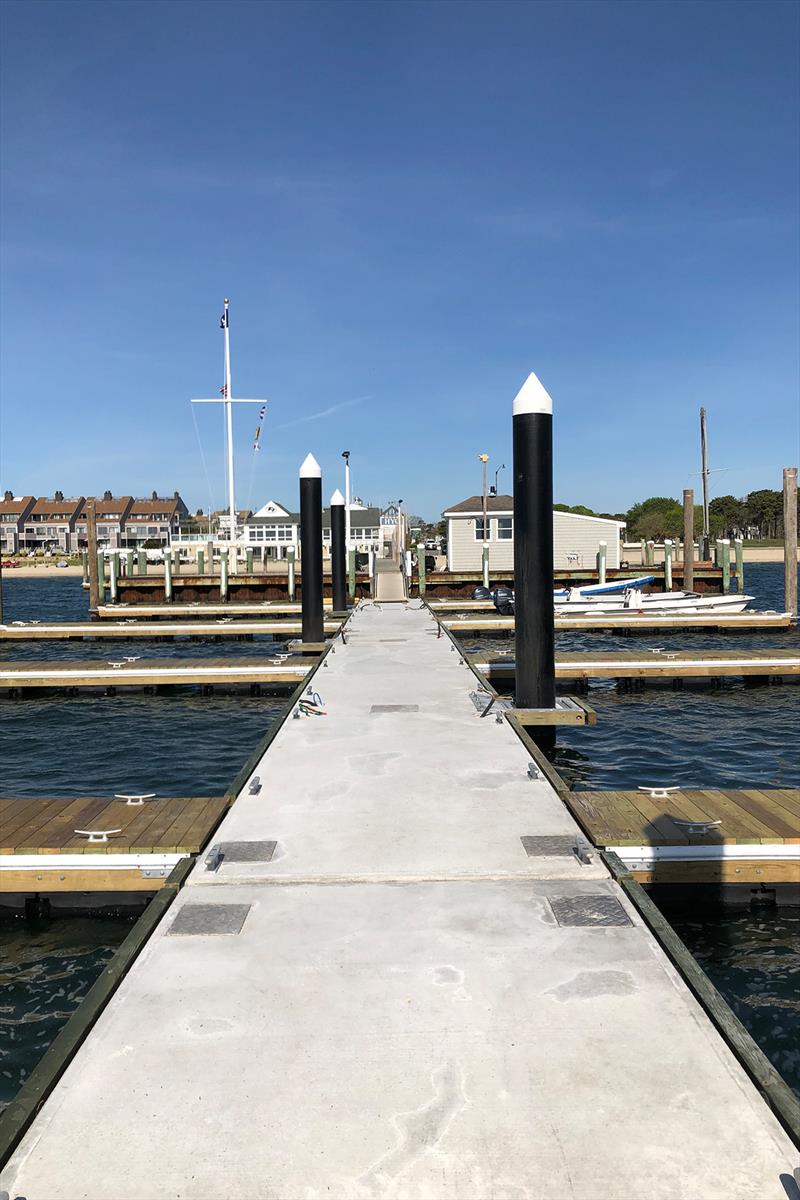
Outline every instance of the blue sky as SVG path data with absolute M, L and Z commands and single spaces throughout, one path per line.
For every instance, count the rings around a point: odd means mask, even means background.
M 535 370 L 555 399 L 556 499 L 616 511 L 649 494 L 673 494 L 698 481 L 698 408 L 708 409 L 716 494 L 780 485 L 780 468 L 800 457 L 797 6 L 789 3 L 303 3 L 17 3 L 5 0 L 3 22 L 2 404 L 0 486 L 35 493 L 181 492 L 192 508 L 208 506 L 210 497 L 188 399 L 216 393 L 221 381 L 220 304 L 230 295 L 235 394 L 270 398 L 261 455 L 252 456 L 253 409 L 237 412 L 237 501 L 254 507 L 271 497 L 296 503 L 298 465 L 310 449 L 323 464 L 325 493 L 340 484 L 341 449 L 351 449 L 355 489 L 375 503 L 399 496 L 428 518 L 480 488 L 480 451 L 511 467 L 511 398 L 529 371 Z M 224 502 L 221 413 L 206 406 L 196 416 L 216 506 Z

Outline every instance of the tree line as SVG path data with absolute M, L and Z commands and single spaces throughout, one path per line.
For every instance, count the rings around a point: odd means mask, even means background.
M 709 533 L 712 538 L 778 539 L 783 536 L 783 496 L 780 490 L 758 489 L 741 498 L 730 495 L 713 498 L 709 504 Z M 640 539 L 657 540 L 666 537 L 681 537 L 683 533 L 683 506 L 681 501 L 671 497 L 650 497 L 633 505 L 626 513 L 598 513 L 582 505 L 555 504 L 556 509 L 585 515 L 609 517 L 626 523 L 626 535 L 629 540 Z M 694 505 L 694 535 L 701 535 L 703 528 L 702 505 Z

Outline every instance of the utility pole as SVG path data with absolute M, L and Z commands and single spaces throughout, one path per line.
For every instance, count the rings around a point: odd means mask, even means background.
M 785 604 L 785 610 L 794 616 L 798 616 L 798 578 L 797 559 L 798 537 L 797 504 L 797 486 L 798 472 L 797 467 L 786 467 L 783 471 L 784 546 Z
M 700 558 L 706 562 L 710 557 L 710 531 L 708 485 L 708 457 L 706 415 L 705 407 L 700 407 L 700 414 L 702 482 L 703 496 L 703 529 L 701 551 Z

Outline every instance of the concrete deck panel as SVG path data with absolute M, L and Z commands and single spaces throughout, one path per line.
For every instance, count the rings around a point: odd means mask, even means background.
M 473 682 L 423 613 L 397 608 L 359 612 L 352 637 L 316 676 L 331 716 L 287 722 L 258 771 L 266 786 L 258 797 L 242 796 L 218 833 L 219 841 L 276 836 L 284 855 L 243 883 L 240 863 L 207 887 L 200 863 L 27 1134 L 0 1185 L 28 1200 L 203 1200 L 217 1196 L 232 1200 L 568 1200 L 786 1200 L 796 1157 L 788 1138 L 616 884 L 598 866 L 576 870 L 563 859 L 546 860 L 548 878 L 534 878 L 541 860 L 527 858 L 518 837 L 574 830 L 547 784 L 522 780 L 528 757 L 503 727 L 479 722 L 465 697 Z M 168 936 L 171 923 L 194 905 L 250 906 L 239 933 Z M 584 927 L 558 924 L 552 901 L 598 898 L 622 905 L 631 924 Z M 419 711 L 367 715 L 373 703 L 418 703 Z M 441 767 L 426 784 L 426 757 L 435 742 Z

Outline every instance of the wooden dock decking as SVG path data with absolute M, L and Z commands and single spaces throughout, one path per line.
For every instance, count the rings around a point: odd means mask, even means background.
M 569 652 L 556 654 L 556 679 L 561 680 L 586 680 L 594 678 L 604 678 L 649 680 L 687 678 L 760 677 L 800 677 L 800 652 L 789 649 L 743 651 L 739 652 L 660 650 L 643 654 L 631 651 L 599 652 Z M 483 651 L 467 656 L 472 665 L 491 682 L 513 681 L 515 674 L 514 658 L 506 657 L 490 658 Z
M 15 689 L 43 688 L 138 687 L 154 687 L 197 684 L 202 686 L 257 684 L 283 689 L 294 688 L 310 670 L 311 659 L 298 655 L 289 655 L 281 660 L 271 657 L 200 659 L 143 659 L 136 661 L 121 659 L 79 662 L 66 660 L 51 662 L 36 661 L 0 662 L 0 688 Z
M 570 810 L 596 847 L 615 851 L 640 882 L 767 883 L 792 883 L 800 887 L 800 789 L 680 789 L 590 792 L 570 792 L 563 796 Z
M 301 636 L 303 624 L 298 620 L 265 619 L 259 620 L 234 620 L 228 617 L 211 621 L 147 622 L 131 619 L 114 623 L 102 621 L 45 623 L 41 622 L 17 622 L 0 626 L 0 641 L 83 640 L 111 639 L 220 638 L 243 638 L 266 637 L 278 640 Z M 327 619 L 324 623 L 324 633 L 331 635 L 338 631 L 341 621 Z
M 178 618 L 195 618 L 257 616 L 267 617 L 300 615 L 302 605 L 298 602 L 258 601 L 233 601 L 229 602 L 195 601 L 191 602 L 172 602 L 99 604 L 97 610 L 97 619 L 120 621 L 126 620 L 157 619 L 174 620 Z M 332 601 L 326 598 L 323 603 L 326 610 L 332 611 Z
M 0 798 L 0 892 L 157 891 L 179 858 L 199 853 L 223 817 L 228 805 L 223 797 L 155 797 L 128 804 L 123 797 L 85 797 L 74 799 L 26 798 Z M 96 839 L 105 833 L 108 840 L 91 840 L 90 833 Z
M 687 613 L 670 615 L 602 614 L 586 616 L 563 616 L 557 613 L 555 619 L 555 632 L 599 632 L 650 633 L 655 631 L 663 633 L 693 630 L 741 633 L 791 629 L 794 623 L 791 614 L 774 612 L 745 612 L 736 614 Z M 498 616 L 452 617 L 442 620 L 442 625 L 455 634 L 474 634 L 513 631 L 515 627 L 515 618 Z

